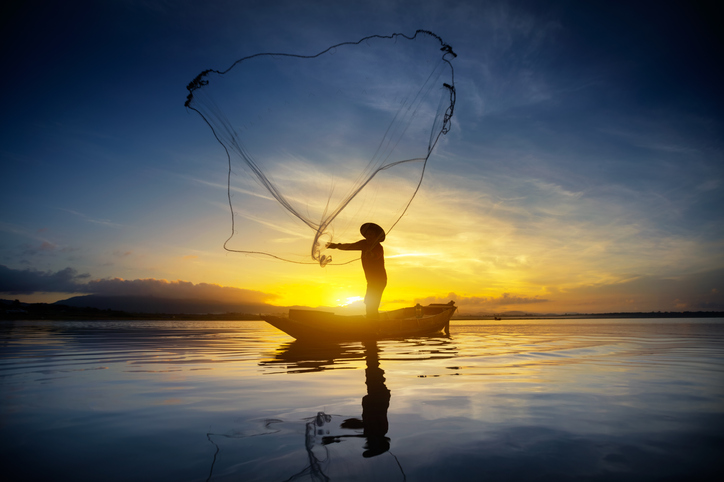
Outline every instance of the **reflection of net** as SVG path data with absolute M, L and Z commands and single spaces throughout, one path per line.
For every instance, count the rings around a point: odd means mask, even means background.
M 359 237 L 358 227 L 365 222 L 375 222 L 389 232 L 403 216 L 419 189 L 428 159 L 440 136 L 448 132 L 455 102 L 451 47 L 430 31 L 418 31 L 413 35 L 370 36 L 358 41 L 338 44 L 312 56 L 264 53 L 242 58 L 223 71 L 205 70 L 188 85 L 187 107 L 201 115 L 228 156 L 228 194 L 233 231 L 223 246 L 229 251 L 264 255 L 287 261 L 328 264 L 332 257 L 324 253 L 326 243 L 336 239 L 354 240 Z M 234 245 L 238 218 L 245 219 L 243 246 Z M 353 253 L 338 252 L 334 265 L 349 262 Z M 309 243 L 308 229 L 312 231 L 311 251 Z M 242 170 L 247 176 L 237 176 Z

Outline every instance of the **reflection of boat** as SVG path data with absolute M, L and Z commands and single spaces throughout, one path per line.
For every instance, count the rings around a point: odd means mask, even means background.
M 266 374 L 283 373 L 289 374 L 346 369 L 357 369 L 361 360 L 365 360 L 365 342 L 345 341 L 325 341 L 321 343 L 315 340 L 301 339 L 287 342 L 280 345 L 272 352 L 266 353 L 259 362 L 260 366 L 267 368 Z M 410 337 L 391 345 L 387 344 L 388 356 L 396 359 L 421 360 L 452 358 L 457 356 L 457 348 L 446 335 L 441 334 L 437 336 Z
M 283 367 L 286 373 L 293 373 L 316 372 L 335 369 L 351 369 L 356 367 L 349 363 L 364 359 L 364 354 L 361 346 L 357 343 L 352 342 L 348 343 L 317 343 L 303 339 L 292 341 L 282 345 L 273 353 L 258 363 L 262 366 L 277 367 Z
M 449 321 L 456 308 L 453 301 L 446 304 L 432 304 L 422 307 L 412 307 L 381 313 L 378 320 L 371 321 L 365 315 L 353 316 L 341 316 L 329 312 L 291 309 L 287 318 L 267 316 L 263 319 L 273 326 L 298 339 L 329 340 L 371 340 L 429 335 L 449 330 Z

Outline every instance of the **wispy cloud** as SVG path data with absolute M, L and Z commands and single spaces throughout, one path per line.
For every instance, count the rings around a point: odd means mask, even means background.
M 59 248 L 54 244 L 48 241 L 44 241 L 39 245 L 28 246 L 23 250 L 22 254 L 27 256 L 30 255 L 35 255 L 43 253 L 50 253 L 55 251 Z
M 0 222 L 0 232 L 3 232 L 32 239 L 44 243 L 50 243 L 49 239 L 44 235 L 47 230 L 45 227 L 37 230 L 32 230 L 20 225 L 10 223 Z
M 115 228 L 121 228 L 125 226 L 118 223 L 111 222 L 110 220 L 93 218 L 83 213 L 69 209 L 65 208 L 55 208 L 67 212 L 81 218 L 90 223 Z
M 563 188 L 556 184 L 526 177 L 515 178 L 496 175 L 490 178 L 461 176 L 437 172 L 431 176 L 427 189 L 419 195 L 407 216 L 389 237 L 395 252 L 445 253 L 426 258 L 424 264 L 428 269 L 455 270 L 460 280 L 464 279 L 472 292 L 475 278 L 488 290 L 510 290 L 510 283 L 527 284 L 526 291 L 552 285 L 571 287 L 582 284 L 626 279 L 632 275 L 672 275 L 699 271 L 723 261 L 718 243 L 704 243 L 668 226 L 661 218 L 671 216 L 671 211 L 660 213 L 661 203 L 639 192 L 626 189 L 628 196 L 614 195 L 608 196 Z M 392 258 L 396 266 L 423 266 L 410 258 Z
M 225 183 L 219 183 L 196 177 L 191 176 L 179 175 L 179 177 L 193 181 L 193 182 L 228 192 L 228 185 Z M 257 197 L 269 201 L 274 201 L 273 197 L 269 196 L 268 194 L 264 194 L 258 190 L 243 188 L 235 186 L 231 186 L 231 192 Z
M 549 295 L 555 300 L 555 306 L 579 307 L 579 311 L 683 311 L 723 311 L 724 307 L 724 269 L 715 269 L 677 276 L 653 275 L 637 276 L 622 280 L 585 285 L 558 292 L 553 292 Z

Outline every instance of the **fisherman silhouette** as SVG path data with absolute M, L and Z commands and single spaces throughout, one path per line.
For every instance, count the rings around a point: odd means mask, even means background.
M 384 263 L 384 250 L 381 244 L 385 239 L 385 232 L 379 225 L 372 223 L 365 223 L 360 228 L 360 232 L 365 239 L 352 243 L 328 243 L 326 248 L 344 250 L 361 250 L 361 260 L 367 283 L 367 288 L 365 298 L 366 311 L 368 319 L 377 319 L 379 315 L 378 311 L 382 295 L 387 283 L 387 276 Z

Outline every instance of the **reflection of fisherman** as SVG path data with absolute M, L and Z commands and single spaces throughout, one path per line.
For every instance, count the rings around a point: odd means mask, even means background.
M 335 434 L 332 425 L 336 425 L 336 417 L 320 411 L 306 423 L 305 444 L 310 463 L 302 470 L 288 479 L 289 482 L 302 479 L 306 480 L 325 481 L 332 480 L 325 473 L 331 460 L 327 447 L 342 442 L 346 439 L 365 439 L 362 456 L 366 458 L 374 457 L 387 453 L 394 457 L 402 474 L 402 479 L 407 480 L 403 468 L 396 456 L 390 452 L 391 444 L 387 434 L 389 426 L 387 414 L 391 398 L 391 391 L 386 387 L 384 373 L 380 365 L 380 350 L 376 341 L 363 342 L 366 363 L 365 378 L 367 393 L 362 399 L 362 418 L 346 418 L 339 427 L 353 433 L 345 432 Z M 302 360 L 312 360 L 317 356 L 319 345 L 301 343 L 296 341 L 281 353 L 284 360 L 293 362 L 293 367 Z M 349 351 L 346 349 L 333 357 L 332 362 L 343 357 Z M 291 346 L 298 345 L 293 356 L 289 360 L 283 356 L 292 352 Z M 324 452 L 315 451 L 315 446 L 321 442 Z M 298 373 L 297 369 L 288 373 Z M 321 458 L 317 455 L 327 455 Z
M 377 343 L 373 342 L 365 343 L 366 365 L 365 373 L 366 377 L 367 393 L 362 400 L 362 420 L 354 418 L 348 419 L 341 424 L 341 428 L 356 429 L 363 429 L 363 435 L 367 441 L 363 455 L 367 458 L 382 454 L 388 451 L 390 447 L 390 439 L 385 436 L 389 428 L 387 415 L 391 394 L 385 384 L 384 371 L 380 368 Z
M 364 223 L 359 230 L 365 239 L 352 243 L 330 243 L 326 246 L 331 249 L 350 250 L 361 250 L 361 260 L 367 282 L 367 289 L 364 301 L 368 318 L 374 319 L 378 318 L 378 310 L 383 292 L 387 283 L 387 276 L 384 264 L 384 250 L 381 244 L 385 239 L 385 232 L 379 225 L 372 223 Z

